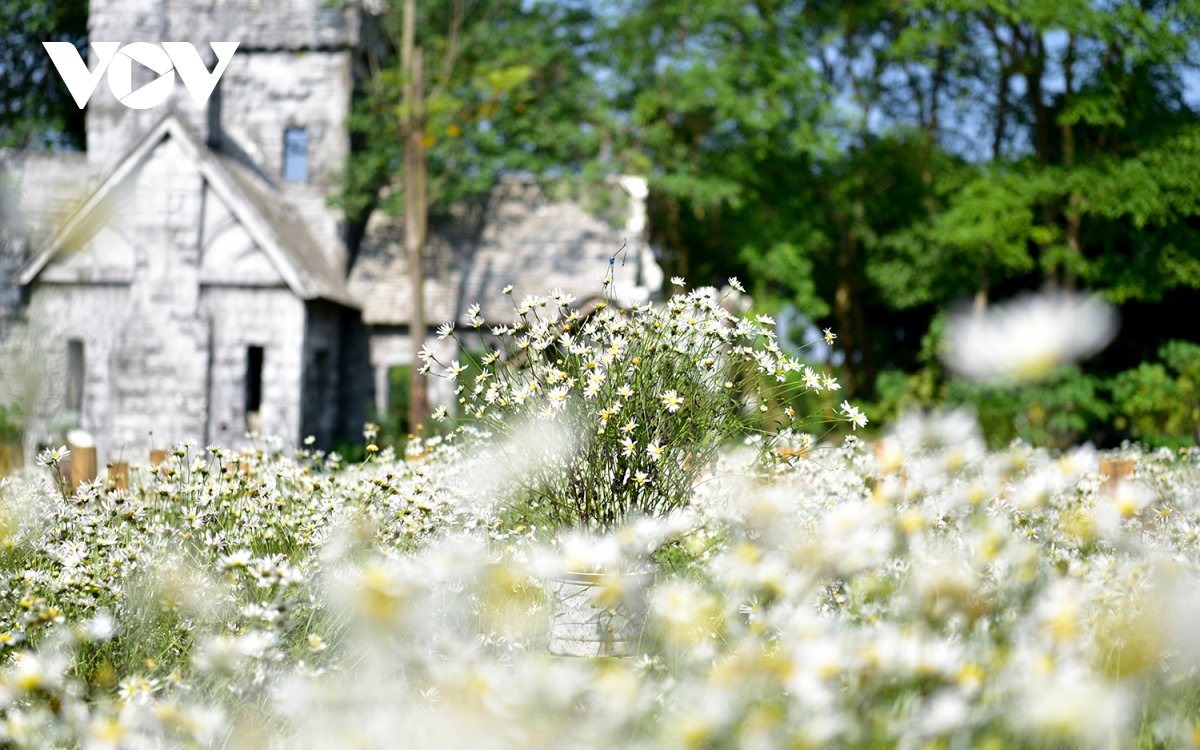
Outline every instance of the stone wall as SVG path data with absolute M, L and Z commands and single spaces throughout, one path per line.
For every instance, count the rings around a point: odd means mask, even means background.
M 247 49 L 279 49 L 310 50 L 340 48 L 357 44 L 359 32 L 357 3 L 322 0 L 90 0 L 89 30 L 93 39 L 101 41 L 203 41 L 238 41 Z
M 426 254 L 425 281 L 426 320 L 432 324 L 453 320 L 464 324 L 468 307 L 480 303 L 485 317 L 495 321 L 511 321 L 513 304 L 501 291 L 511 284 L 518 299 L 527 294 L 544 294 L 557 287 L 573 294 L 582 301 L 602 295 L 601 279 L 609 270 L 609 258 L 626 246 L 612 268 L 617 292 L 627 302 L 645 301 L 662 286 L 662 274 L 645 239 L 645 180 L 629 177 L 594 189 L 603 195 L 548 196 L 534 180 L 515 177 L 502 180 L 484 202 L 455 208 L 456 215 L 431 226 Z M 408 325 L 410 288 L 401 221 L 378 213 L 372 219 L 350 276 L 350 291 L 362 301 L 364 322 L 376 326 Z
M 263 434 L 277 435 L 293 446 L 300 440 L 301 416 L 300 401 L 304 366 L 305 304 L 286 288 L 266 289 L 224 287 L 205 287 L 203 291 L 203 309 L 212 326 L 210 390 L 207 442 L 237 448 L 247 445 L 245 437 L 248 428 L 245 398 L 248 349 L 252 346 L 263 347 L 262 396 L 259 428 Z
M 92 0 L 89 11 L 89 40 L 127 43 L 137 41 L 179 41 L 192 43 L 204 59 L 212 55 L 208 44 L 214 40 L 240 43 L 230 67 L 245 66 L 246 60 L 257 52 L 292 51 L 297 62 L 306 54 L 319 58 L 324 53 L 339 51 L 343 57 L 357 42 L 360 21 L 355 2 L 329 3 L 324 0 Z M 91 161 L 108 166 L 118 159 L 160 118 L 168 105 L 189 120 L 198 133 L 207 134 L 208 112 L 197 107 L 178 78 L 169 102 L 148 110 L 130 110 L 118 102 L 102 79 L 87 107 L 87 148 Z M 326 79 L 317 86 L 323 98 L 316 100 L 336 110 L 340 98 L 349 103 L 349 85 L 331 93 L 328 87 L 341 85 L 336 79 Z M 274 92 L 270 96 L 251 101 L 251 108 L 269 116 Z M 227 94 L 236 95 L 237 84 L 226 90 L 229 69 L 221 80 L 222 96 L 209 100 L 210 107 Z M 286 70 L 279 81 L 284 87 L 294 85 L 292 72 Z M 223 111 L 232 111 L 227 102 Z

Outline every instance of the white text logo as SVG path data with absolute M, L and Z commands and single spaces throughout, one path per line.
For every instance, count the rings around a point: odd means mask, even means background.
M 98 59 L 96 67 L 90 71 L 73 44 L 66 42 L 44 42 L 45 47 L 77 105 L 82 109 L 89 100 L 106 69 L 110 90 L 123 105 L 135 109 L 148 109 L 161 103 L 169 96 L 174 84 L 176 70 L 198 107 L 207 102 L 238 46 L 237 42 L 210 42 L 218 63 L 210 73 L 192 44 L 179 42 L 165 42 L 160 45 L 142 42 L 123 45 L 118 42 L 93 42 L 91 46 Z M 132 90 L 132 62 L 137 62 L 158 74 L 158 78 L 136 90 Z

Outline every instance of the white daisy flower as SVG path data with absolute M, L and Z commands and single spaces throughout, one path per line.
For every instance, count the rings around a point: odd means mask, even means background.
M 669 413 L 675 413 L 679 411 L 683 404 L 683 399 L 679 398 L 676 390 L 672 389 L 665 392 L 660 398 Z
M 636 450 L 636 445 L 632 439 L 628 436 L 621 439 L 622 451 L 622 457 L 628 457 L 633 456 Z
M 1016 382 L 1029 382 L 1043 377 L 1056 367 L 1081 360 L 1103 349 L 1113 339 L 1118 327 L 1118 315 L 1112 307 L 1098 297 L 1064 293 L 1022 297 L 1008 304 L 994 306 L 985 312 L 973 311 L 959 313 L 951 319 L 945 341 L 944 359 L 949 366 L 963 376 L 977 380 L 1001 379 Z
M 647 454 L 651 459 L 653 461 L 657 461 L 665 455 L 665 448 L 658 445 L 658 441 L 656 440 L 650 443 L 647 447 Z
M 849 402 L 844 400 L 840 407 L 841 411 L 850 421 L 852 425 L 852 429 L 856 429 L 860 426 L 865 427 L 868 421 L 867 417 L 856 407 L 849 404 Z
M 565 406 L 569 390 L 569 386 L 561 386 L 551 390 L 548 396 L 550 402 L 551 408 L 557 410 L 561 409 Z

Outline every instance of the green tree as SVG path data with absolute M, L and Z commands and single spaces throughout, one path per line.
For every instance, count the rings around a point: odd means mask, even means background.
M 1149 299 L 1176 285 L 1194 286 L 1195 260 L 1179 246 L 1196 243 L 1186 219 L 1195 215 L 1200 192 L 1194 180 L 1196 115 L 1183 102 L 1182 72 L 1197 43 L 1196 2 L 1175 2 L 1100 4 L 1082 0 L 1052 4 L 1029 2 L 982 4 L 950 1 L 914 4 L 910 12 L 926 23 L 909 24 L 897 47 L 909 49 L 908 40 L 954 39 L 967 41 L 971 63 L 952 70 L 963 78 L 959 88 L 983 94 L 973 119 L 988 124 L 974 135 L 977 147 L 990 129 L 990 158 L 972 160 L 973 176 L 939 175 L 945 215 L 932 211 L 928 222 L 910 232 L 909 243 L 884 243 L 890 266 L 930 253 L 952 259 L 956 250 L 975 247 L 979 268 L 994 263 L 998 279 L 981 272 L 976 292 L 986 297 L 990 283 L 1035 272 L 1033 277 L 1072 288 L 1081 283 L 1108 290 L 1114 299 Z M 1128 264 L 1133 244 L 1141 245 L 1137 264 Z M 967 34 L 936 33 L 936 29 L 965 27 Z
M 552 170 L 583 170 L 597 155 L 604 126 L 600 96 L 585 69 L 591 18 L 586 8 L 566 3 L 529 3 L 518 0 L 431 2 L 395 0 L 381 4 L 367 31 L 361 63 L 367 74 L 355 100 L 350 124 L 353 151 L 342 177 L 342 189 L 336 200 L 360 232 L 373 210 L 403 218 L 413 295 L 414 362 L 427 332 L 421 294 L 425 237 L 430 213 L 444 213 L 459 199 L 488 192 L 502 173 L 545 174 Z M 423 375 L 414 369 L 409 402 L 411 427 L 422 423 L 429 414 Z
M 427 187 L 430 209 L 436 216 L 461 198 L 488 192 L 500 175 L 510 172 L 543 175 L 560 170 L 583 170 L 594 163 L 607 127 L 601 94 L 587 71 L 593 20 L 586 8 L 569 3 L 457 1 L 416 3 L 415 41 L 424 50 L 425 150 L 429 175 Z M 402 0 L 384 6 L 369 30 L 360 62 L 367 73 L 357 91 L 350 123 L 353 147 L 336 202 L 346 209 L 349 219 L 361 226 L 375 209 L 397 217 L 404 212 L 404 194 L 398 178 L 404 157 L 401 123 L 404 77 L 399 53 L 402 42 Z
M 1173 339 L 1159 349 L 1160 362 L 1143 362 L 1136 368 L 1121 373 L 1112 381 L 1113 398 L 1118 415 L 1117 426 L 1138 439 L 1159 445 L 1181 445 L 1200 440 L 1200 345 Z
M 980 307 L 1026 287 L 1097 288 L 1116 302 L 1156 302 L 1176 289 L 1200 289 L 1200 188 L 1196 113 L 1183 101 L 1183 73 L 1197 51 L 1198 4 L 1193 0 L 1134 3 L 937 0 L 909 3 L 868 0 L 846 3 L 721 1 L 697 9 L 664 0 L 627 3 L 613 35 L 623 89 L 614 100 L 629 122 L 626 163 L 643 165 L 652 173 L 652 233 L 675 257 L 675 269 L 708 281 L 749 269 L 758 291 L 837 328 L 847 360 L 847 390 L 867 395 L 885 364 L 914 362 L 903 350 L 919 337 L 935 313 L 966 297 Z
M 736 253 L 738 239 L 725 217 L 745 207 L 757 206 L 769 197 L 758 192 L 765 182 L 758 173 L 766 160 L 783 157 L 790 161 L 834 145 L 816 130 L 825 105 L 815 72 L 807 65 L 809 55 L 797 4 L 735 0 L 694 3 L 681 0 L 637 0 L 622 5 L 604 37 L 616 80 L 612 104 L 624 122 L 616 157 L 627 171 L 649 175 L 652 240 L 668 251 L 670 270 L 693 283 L 716 282 L 738 267 Z
M 82 149 L 84 145 L 84 113 L 74 102 L 42 46 L 46 41 L 65 41 L 73 43 L 86 60 L 88 0 L 5 0 L 0 6 L 0 148 L 59 148 Z

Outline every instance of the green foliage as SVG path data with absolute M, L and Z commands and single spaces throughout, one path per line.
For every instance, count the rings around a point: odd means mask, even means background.
M 780 296 L 780 291 L 786 289 L 785 300 L 793 304 L 803 313 L 813 319 L 827 318 L 831 311 L 829 304 L 819 295 L 814 280 L 813 246 L 820 242 L 819 235 L 814 234 L 807 245 L 799 245 L 789 241 L 776 242 L 766 251 L 753 245 L 743 245 L 740 258 L 746 263 L 755 282 L 754 294 L 760 297 Z
M 380 429 L 376 440 L 370 441 L 384 447 L 394 447 L 402 451 L 412 431 L 408 421 L 411 384 L 411 366 L 393 366 L 388 369 L 388 408 L 383 414 L 374 414 L 374 420 Z
M 869 411 L 880 422 L 891 422 L 909 408 L 929 408 L 945 402 L 972 406 L 991 446 L 1000 447 L 1018 437 L 1036 446 L 1062 448 L 1081 440 L 1113 441 L 1127 436 L 1153 446 L 1182 447 L 1195 445 L 1200 437 L 1200 344 L 1172 339 L 1159 348 L 1157 361 L 1147 361 L 1111 377 L 1086 373 L 1075 367 L 1061 369 L 1042 385 L 1022 388 L 978 385 L 957 378 L 943 383 L 940 368 L 926 365 L 911 373 L 897 370 L 881 372 L 876 384 L 877 399 Z
M 1200 156 L 1197 115 L 1183 98 L 1185 69 L 1200 41 L 1194 0 L 1153 3 L 984 4 L 954 0 L 899 4 L 880 0 L 852 4 L 712 2 L 700 6 L 669 0 L 630 0 L 617 6 L 606 37 L 618 82 L 612 103 L 624 125 L 615 155 L 629 170 L 651 173 L 651 234 L 675 272 L 708 284 L 747 271 L 757 297 L 769 306 L 793 304 L 822 326 L 835 326 L 847 361 L 846 391 L 870 395 L 879 371 L 910 356 L 894 334 L 899 326 L 912 334 L 964 296 L 986 301 L 1045 284 L 1096 289 L 1114 301 L 1155 302 L 1174 289 L 1200 289 Z
M 20 444 L 24 434 L 24 423 L 22 411 L 19 405 L 9 406 L 0 405 L 0 444 Z
M 876 401 L 872 404 L 869 410 L 881 424 L 891 424 L 910 409 L 931 407 L 940 401 L 940 393 L 936 379 L 936 369 L 927 367 L 910 373 L 899 370 L 886 370 L 880 373 L 875 384 Z
M 1195 444 L 1200 432 L 1200 345 L 1173 339 L 1159 349 L 1160 362 L 1143 362 L 1137 368 L 1123 372 L 1114 378 L 1112 386 L 1113 399 L 1117 416 L 1115 423 L 1118 428 L 1127 430 L 1134 437 L 1153 445 L 1179 446 Z
M 826 104 L 807 58 L 809 50 L 797 3 L 763 4 L 730 0 L 697 4 L 680 0 L 641 0 L 625 3 L 602 39 L 619 82 L 612 103 L 623 123 L 614 154 L 626 171 L 650 175 L 651 239 L 666 250 L 669 271 L 700 284 L 717 283 L 738 267 L 737 251 L 744 246 L 796 257 L 785 245 L 808 242 L 812 233 L 797 225 L 795 231 L 767 234 L 752 231 L 749 213 L 789 196 L 780 182 L 790 176 L 771 170 L 771 161 L 791 171 L 790 179 L 803 184 L 805 176 L 794 160 L 823 148 L 823 137 L 813 128 Z M 798 279 L 787 257 L 768 260 L 790 279 Z
M 0 148 L 84 148 L 84 111 L 77 107 L 42 46 L 43 41 L 66 41 L 74 44 L 86 61 L 87 43 L 88 0 L 5 0 L 0 6 Z
M 454 201 L 488 192 L 502 173 L 562 174 L 564 170 L 583 171 L 599 151 L 605 116 L 595 83 L 586 73 L 590 12 L 573 4 L 506 0 L 498 2 L 417 3 L 416 44 L 424 50 L 426 129 L 426 156 L 429 164 L 428 193 L 433 213 L 445 213 Z M 363 223 L 376 207 L 392 215 L 403 214 L 403 190 L 398 179 L 403 161 L 401 126 L 403 80 L 399 59 L 402 2 L 387 2 L 377 19 L 378 44 L 366 47 L 363 64 L 372 73 L 359 86 L 349 123 L 354 148 L 340 177 L 342 189 L 332 201 L 343 208 L 353 222 Z
M 1072 366 L 1061 368 L 1039 385 L 1017 388 L 975 384 L 957 378 L 948 384 L 946 398 L 951 403 L 973 406 L 990 447 L 1002 447 L 1018 437 L 1035 446 L 1044 446 L 1061 450 L 1077 443 L 1105 424 L 1111 408 L 1102 395 L 1102 382 Z
M 919 222 L 881 238 L 867 268 L 867 274 L 890 304 L 902 309 L 930 303 L 945 305 L 968 289 L 986 290 L 1000 283 L 1029 273 L 1036 265 L 1030 250 L 1035 244 L 1048 242 L 1053 233 L 1036 220 L 1032 199 L 1036 190 L 1031 181 L 1012 174 L 995 175 L 969 167 L 962 167 L 947 175 L 946 181 L 937 186 L 937 193 L 945 208 L 927 222 Z

